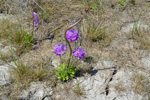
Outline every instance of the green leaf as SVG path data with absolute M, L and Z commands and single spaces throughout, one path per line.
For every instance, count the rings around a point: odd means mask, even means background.
M 72 64 L 69 64 L 68 69 L 67 68 L 65 64 L 64 63 L 60 65 L 57 67 L 57 70 L 56 75 L 59 77 L 57 78 L 63 81 L 68 80 L 69 80 L 70 77 L 74 77 L 76 72 L 76 68 L 74 66 L 72 69 Z M 66 69 L 67 69 L 67 70 L 66 71 Z
M 66 80 L 70 79 L 69 78 L 69 76 L 66 76 Z

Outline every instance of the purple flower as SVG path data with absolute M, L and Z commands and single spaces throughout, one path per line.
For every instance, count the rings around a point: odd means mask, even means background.
M 34 50 L 37 49 L 37 45 L 34 45 L 35 46 L 31 48 Z
M 79 34 L 78 34 L 77 30 L 69 30 L 66 32 L 66 36 L 68 40 L 68 41 L 72 42 L 78 39 L 79 38 Z
M 33 16 L 38 17 L 38 14 L 35 12 L 33 12 Z
M 40 25 L 39 24 L 38 14 L 35 12 L 33 12 L 33 17 L 34 15 L 35 19 L 33 19 L 34 25 L 36 26 Z
M 34 19 L 33 18 L 34 25 L 37 26 L 39 25 L 39 21 L 38 17 Z
M 54 52 L 57 56 L 64 55 L 66 50 L 67 50 L 67 47 L 61 43 L 56 45 L 55 44 L 54 49 L 53 47 Z
M 73 51 L 73 55 L 74 55 L 76 59 L 77 56 L 79 61 L 80 60 L 84 57 L 86 52 L 82 49 L 79 47 L 78 47 Z

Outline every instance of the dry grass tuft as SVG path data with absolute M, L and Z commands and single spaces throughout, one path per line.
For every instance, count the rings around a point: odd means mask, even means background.
M 56 84 L 56 80 L 57 82 L 56 78 L 53 77 L 55 72 L 56 71 L 51 69 L 50 71 L 43 67 L 42 66 L 37 68 L 36 67 L 24 65 L 22 62 L 17 62 L 16 65 L 16 67 L 12 67 L 11 71 L 10 69 L 11 76 L 12 74 L 11 79 L 13 83 L 12 82 L 11 87 L 15 87 L 10 89 L 12 89 L 12 91 L 17 91 L 11 94 L 13 95 L 19 91 L 27 87 L 31 82 L 36 81 L 42 81 L 51 80 L 52 78 L 52 82 L 50 83 L 54 83 L 55 86 Z
M 0 57 L 0 59 L 4 61 L 7 61 L 10 57 L 10 55 L 2 54 L 1 52 Z
M 125 88 L 122 83 L 118 83 L 114 86 L 115 88 L 118 92 L 122 92 L 125 91 Z
M 5 19 L 1 19 L 3 20 L 0 20 L 0 39 L 6 39 L 10 36 L 8 35 L 11 34 L 15 32 L 17 30 L 18 30 L 17 24 L 13 23 L 12 24 L 9 20 Z
M 84 94 L 83 91 L 83 87 L 82 89 L 79 85 L 79 81 L 76 85 L 76 86 L 73 90 L 73 91 L 76 95 L 80 96 Z
M 95 10 L 99 8 L 101 4 L 101 1 L 103 0 L 94 0 L 88 1 L 90 0 L 84 0 L 84 2 L 85 6 L 89 7 L 91 10 Z
M 84 35 L 85 39 L 87 39 L 91 41 L 92 42 L 98 42 L 101 48 L 103 46 L 108 46 L 110 43 L 113 37 L 111 33 L 107 32 L 109 31 L 105 29 L 105 28 L 100 21 L 96 20 L 89 19 L 91 20 L 83 20 L 82 26 L 81 30 L 83 35 Z
M 139 48 L 142 49 L 150 49 L 150 34 L 149 29 L 142 29 L 139 27 L 134 27 L 131 33 L 126 36 L 130 39 L 131 38 L 132 38 L 138 42 L 140 43 L 140 44 Z
M 134 74 L 131 78 L 131 79 L 134 83 L 133 82 L 133 87 L 135 91 L 136 92 L 140 94 L 149 94 L 150 92 L 149 85 L 150 87 L 150 81 L 146 76 L 138 74 Z
M 135 40 L 137 40 L 140 44 L 140 49 L 150 49 L 150 32 L 147 30 L 139 31 L 141 30 L 137 31 L 137 33 L 135 35 Z
M 32 47 L 33 43 L 33 39 L 31 35 L 24 31 L 20 25 L 16 23 L 13 23 L 6 19 L 2 19 L 1 21 L 0 19 L 0 39 L 8 39 L 6 40 L 10 42 L 7 43 L 7 45 L 11 43 L 17 48 L 16 52 L 19 56 L 22 52 L 26 51 Z

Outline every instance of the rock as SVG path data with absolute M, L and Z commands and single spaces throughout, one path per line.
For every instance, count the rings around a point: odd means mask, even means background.
M 78 78 L 73 80 L 69 85 L 69 83 L 65 86 L 62 84 L 57 86 L 58 91 L 55 95 L 54 97 L 59 100 L 81 100 L 79 99 L 84 100 L 106 100 L 105 87 L 105 82 L 107 78 L 111 75 L 111 71 L 105 70 L 99 70 L 101 71 L 97 71 L 97 73 L 93 75 L 88 76 L 90 75 L 88 74 L 83 77 L 78 77 Z M 79 87 L 83 93 L 83 95 L 79 96 L 77 92 L 77 94 L 71 90 L 75 90 L 78 83 Z M 62 90 L 61 87 L 62 87 L 64 86 L 64 87 Z M 68 90 L 70 89 L 71 91 Z
M 132 87 L 133 83 L 132 84 L 131 77 L 133 76 L 133 72 L 131 70 L 127 69 L 124 70 L 121 70 L 119 71 L 114 75 L 112 80 L 109 85 L 109 93 L 107 97 L 107 100 L 113 100 L 115 97 L 115 100 L 135 100 L 133 99 L 140 100 L 147 100 L 148 98 L 146 95 L 145 97 L 135 92 Z M 121 90 L 116 90 L 118 89 L 114 87 L 116 86 L 123 87 L 124 89 L 120 91 Z
M 80 87 L 84 88 L 85 97 L 86 99 L 84 100 L 106 100 L 105 87 L 105 82 L 107 78 L 111 76 L 111 71 L 109 70 L 105 70 L 105 68 L 109 68 L 114 67 L 114 64 L 116 64 L 112 61 L 108 60 L 104 61 L 106 60 L 102 61 L 98 61 L 97 65 L 93 68 L 96 70 L 97 68 L 97 72 L 93 75 L 89 77 L 85 78 L 81 78 L 79 79 L 81 83 L 80 82 Z
M 60 61 L 60 59 L 58 58 L 52 60 L 52 65 L 56 68 L 61 64 Z
M 103 61 L 98 61 L 94 69 L 99 69 L 110 68 L 115 67 L 115 63 L 113 61 L 107 60 L 101 60 Z
M 104 67 L 107 68 L 114 67 L 114 62 L 107 60 L 109 61 L 104 61 L 102 62 Z
M 22 91 L 18 97 L 19 99 L 32 100 L 43 100 L 43 98 L 47 95 L 52 95 L 53 92 L 51 88 L 46 86 L 46 82 L 32 82 L 29 87 Z M 45 98 L 44 100 L 46 100 Z
M 135 23 L 131 23 L 127 24 L 126 25 L 122 27 L 121 32 L 130 33 L 133 29 L 134 28 L 136 27 L 141 29 L 145 29 L 145 30 L 149 28 L 149 26 L 141 23 L 142 22 L 138 22 L 137 25 Z
M 111 84 L 115 84 L 118 83 L 119 80 L 121 83 L 125 83 L 123 84 L 129 86 L 131 85 L 131 81 L 130 78 L 132 75 L 132 71 L 128 69 L 127 70 L 119 71 L 113 76 L 113 82 L 112 80 Z M 124 78 L 123 79 L 123 77 L 124 77 Z
M 15 65 L 12 61 L 11 63 L 3 65 L 0 66 L 0 86 L 2 86 L 6 85 L 10 83 L 9 77 L 10 77 L 9 69 L 11 66 L 15 66 Z
M 110 89 L 109 97 L 108 95 L 106 100 L 148 100 L 148 98 L 146 95 L 145 97 L 141 95 L 134 92 L 133 90 L 124 92 L 117 92 L 114 90 Z
M 107 100 L 105 99 L 106 97 L 105 93 L 101 93 L 105 91 L 104 84 L 105 84 L 105 80 L 109 77 L 109 73 L 106 72 L 108 71 L 98 71 L 95 75 L 85 78 L 81 78 L 77 80 L 79 80 L 79 84 L 82 89 L 83 87 L 83 91 L 85 99 L 86 100 Z M 75 84 L 77 84 L 76 81 Z
M 144 66 L 142 67 L 146 67 L 144 68 L 150 70 L 150 57 L 146 57 L 148 58 L 142 58 L 142 60 L 141 60 Z
M 1 66 L 0 67 L 0 86 L 7 85 L 5 84 L 9 83 L 9 77 L 10 75 L 8 71 L 9 66 L 7 65 L 3 65 Z

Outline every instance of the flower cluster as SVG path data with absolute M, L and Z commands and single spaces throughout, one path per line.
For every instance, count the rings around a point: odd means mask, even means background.
M 34 45 L 32 48 L 33 50 L 37 49 L 37 45 Z
M 66 32 L 66 36 L 68 40 L 68 41 L 72 42 L 78 39 L 79 38 L 79 34 L 78 34 L 77 30 L 69 30 Z
M 78 30 L 68 30 L 66 33 L 67 40 L 70 42 L 76 41 L 79 37 L 79 35 L 77 31 Z M 53 49 L 55 54 L 58 56 L 63 55 L 64 55 L 66 50 L 67 50 L 66 46 L 61 43 L 56 45 L 55 45 Z M 86 52 L 82 49 L 79 47 L 78 46 L 75 50 L 74 49 L 72 53 L 75 58 L 79 57 L 78 58 L 78 60 L 80 60 L 84 57 Z
M 76 57 L 74 58 L 78 57 L 78 60 L 82 59 L 85 55 L 85 51 L 79 47 L 78 47 L 73 51 L 73 55 Z
M 64 55 L 66 50 L 67 50 L 67 47 L 61 43 L 56 45 L 55 45 L 53 49 L 55 54 L 58 56 Z
M 38 14 L 35 12 L 33 12 L 33 16 L 36 18 L 34 20 L 33 18 L 34 26 L 38 26 L 39 24 Z

